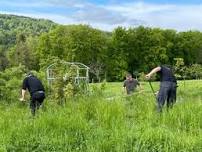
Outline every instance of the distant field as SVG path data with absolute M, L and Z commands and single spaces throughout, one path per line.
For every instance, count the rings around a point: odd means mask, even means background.
M 181 93 L 184 92 L 192 94 L 192 93 L 195 94 L 200 95 L 199 93 L 201 93 L 201 97 L 202 97 L 202 80 L 188 80 L 184 81 L 178 81 L 178 89 L 177 87 L 179 98 L 177 99 L 186 98 L 186 96 L 183 97 Z M 107 83 L 106 85 L 106 89 L 105 93 L 109 95 L 111 94 L 112 95 L 116 96 L 116 95 L 120 96 L 123 95 L 123 83 L 119 82 L 114 82 L 110 83 Z M 149 95 L 153 94 L 152 93 L 152 91 L 149 85 L 149 82 L 140 82 L 143 89 L 141 92 L 146 93 Z M 159 82 L 151 82 L 152 85 L 155 91 L 157 91 L 159 88 Z M 137 91 L 140 91 L 138 88 Z
M 32 118 L 28 106 L 16 102 L 9 105 L 0 104 L 0 151 L 27 152 L 35 151 L 38 152 L 48 152 L 52 151 L 59 152 L 75 151 L 88 152 L 202 152 L 202 81 L 184 81 L 179 82 L 177 103 L 172 110 L 168 111 L 164 110 L 163 114 L 158 114 L 155 109 L 155 99 L 149 86 L 148 82 L 141 83 L 143 88 L 141 93 L 137 91 L 133 96 L 128 97 L 123 94 L 123 90 L 122 83 L 106 83 L 106 88 L 99 90 L 100 84 L 94 84 L 97 88 L 97 92 L 89 96 L 71 99 L 65 105 L 61 106 L 47 99 L 44 107 L 39 112 L 35 119 Z M 159 82 L 151 83 L 157 91 Z

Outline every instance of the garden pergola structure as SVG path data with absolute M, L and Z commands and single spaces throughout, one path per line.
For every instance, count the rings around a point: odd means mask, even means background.
M 63 67 L 67 69 L 71 67 L 71 66 L 75 66 L 77 67 L 76 70 L 76 76 L 73 77 L 74 81 L 74 83 L 79 85 L 81 81 L 82 82 L 83 82 L 87 84 L 89 83 L 89 70 L 90 68 L 84 64 L 83 63 L 75 62 L 60 62 L 61 65 L 59 66 L 65 66 Z M 47 79 L 49 87 L 50 85 L 51 87 L 52 82 L 56 79 L 57 79 L 57 73 L 56 75 L 54 71 L 57 70 L 58 63 L 54 63 L 50 65 L 49 65 L 46 70 Z M 67 70 L 66 72 L 68 72 Z M 65 76 L 65 73 L 64 74 Z

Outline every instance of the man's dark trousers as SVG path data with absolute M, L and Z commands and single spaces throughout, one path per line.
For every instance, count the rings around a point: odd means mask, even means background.
M 45 93 L 42 91 L 37 91 L 33 93 L 31 97 L 31 99 L 30 106 L 33 117 L 35 114 L 36 109 L 40 109 L 39 108 L 43 102 L 45 98 Z
M 162 111 L 163 105 L 164 105 L 166 100 L 167 100 L 167 108 L 172 107 L 176 100 L 176 84 L 175 82 L 163 81 L 162 83 L 161 81 L 160 88 L 157 99 L 158 103 L 157 109 L 160 113 Z

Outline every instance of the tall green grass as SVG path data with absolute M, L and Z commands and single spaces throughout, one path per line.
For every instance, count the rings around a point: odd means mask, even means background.
M 165 110 L 160 114 L 155 111 L 155 99 L 147 83 L 142 83 L 144 90 L 142 93 L 137 93 L 129 98 L 122 94 L 122 83 L 108 83 L 102 94 L 95 94 L 90 96 L 75 98 L 68 101 L 62 106 L 55 103 L 49 99 L 46 99 L 44 107 L 38 112 L 36 117 L 32 119 L 28 106 L 20 103 L 15 103 L 8 105 L 0 104 L 0 151 L 27 152 L 48 152 L 52 151 L 59 152 L 74 152 L 78 151 L 85 152 L 193 152 L 202 152 L 202 146 L 202 81 L 187 81 L 185 84 L 179 83 L 177 103 L 170 111 Z M 158 83 L 153 83 L 155 89 L 158 90 Z

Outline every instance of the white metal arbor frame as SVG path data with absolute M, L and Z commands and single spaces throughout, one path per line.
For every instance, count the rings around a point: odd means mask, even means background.
M 74 78 L 75 83 L 77 84 L 81 83 L 79 82 L 82 81 L 86 83 L 87 85 L 89 82 L 89 69 L 91 69 L 87 66 L 81 63 L 77 62 L 63 62 L 65 61 L 61 62 L 62 65 L 67 67 L 71 67 L 71 66 L 75 65 L 79 68 L 76 69 L 76 76 Z M 47 78 L 49 87 L 56 78 L 57 80 L 57 75 L 54 74 L 54 69 L 57 69 L 56 65 L 58 64 L 56 63 L 52 63 L 54 64 L 49 65 L 46 70 Z M 81 75 L 81 70 L 82 70 L 86 73 L 82 75 Z

